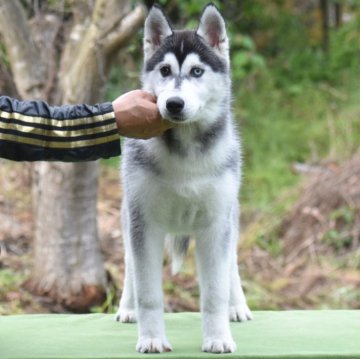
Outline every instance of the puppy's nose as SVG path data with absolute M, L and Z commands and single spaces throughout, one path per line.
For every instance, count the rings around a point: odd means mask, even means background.
M 174 115 L 178 114 L 183 110 L 185 102 L 179 97 L 172 97 L 168 99 L 166 103 L 166 107 L 169 112 L 169 113 Z

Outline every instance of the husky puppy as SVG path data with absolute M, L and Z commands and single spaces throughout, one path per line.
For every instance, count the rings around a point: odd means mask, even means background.
M 224 20 L 214 5 L 208 5 L 203 11 L 198 29 L 194 31 L 172 29 L 167 19 L 159 7 L 152 8 L 145 22 L 143 88 L 156 96 L 159 109 L 162 117 L 178 125 L 157 138 L 146 140 L 126 139 L 122 159 L 122 172 L 124 191 L 122 211 L 126 269 L 124 288 L 116 318 L 122 322 L 138 322 L 138 340 L 136 348 L 141 353 L 156 353 L 173 350 L 166 337 L 163 311 L 162 268 L 165 237 L 173 256 L 174 272 L 179 269 L 190 235 L 196 238 L 196 257 L 200 286 L 203 335 L 202 351 L 216 353 L 234 352 L 236 348 L 230 329 L 229 321 L 245 321 L 251 319 L 251 313 L 246 303 L 238 271 L 236 248 L 239 231 L 239 207 L 237 198 L 240 184 L 240 143 L 232 125 L 229 67 L 229 47 Z

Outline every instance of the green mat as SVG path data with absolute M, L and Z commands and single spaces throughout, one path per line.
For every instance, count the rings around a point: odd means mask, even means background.
M 340 310 L 338 311 L 311 311 L 255 312 L 253 321 L 245 323 L 232 323 L 232 329 L 238 348 L 236 353 L 219 355 L 202 353 L 200 349 L 201 345 L 200 314 L 196 313 L 166 314 L 166 322 L 168 338 L 173 346 L 174 352 L 164 354 L 140 354 L 135 352 L 136 336 L 136 324 L 119 324 L 113 320 L 113 315 L 94 314 L 84 315 L 65 315 L 59 314 L 0 316 L 0 359 L 65 359 L 70 358 L 83 359 L 144 358 L 148 355 L 152 358 L 239 358 L 243 359 L 254 358 L 360 358 L 360 311 Z

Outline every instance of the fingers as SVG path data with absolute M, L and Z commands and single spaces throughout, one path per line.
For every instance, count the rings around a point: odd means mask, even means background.
M 139 97 L 140 97 L 151 102 L 156 103 L 157 100 L 155 96 L 152 94 L 146 91 L 142 90 L 134 90 L 139 92 Z
M 144 99 L 146 99 L 154 103 L 158 102 L 157 101 L 157 99 L 154 95 L 147 92 L 144 92 L 143 97 L 144 95 Z
M 157 100 L 155 96 L 148 92 L 141 90 L 133 90 L 119 97 L 112 102 L 119 134 L 127 137 L 148 139 L 152 137 L 159 136 L 167 130 L 175 126 L 176 125 L 162 118 L 157 105 Z
M 152 131 L 147 131 L 146 133 L 142 133 L 138 138 L 147 139 L 154 137 L 157 137 L 161 135 L 166 131 L 174 127 L 176 125 L 172 123 L 171 122 L 161 118 L 158 122 L 158 126 L 157 127 L 152 129 Z
M 168 130 L 169 129 L 175 127 L 175 124 L 165 119 L 162 119 L 161 126 L 162 124 L 161 130 L 162 128 L 162 131 Z

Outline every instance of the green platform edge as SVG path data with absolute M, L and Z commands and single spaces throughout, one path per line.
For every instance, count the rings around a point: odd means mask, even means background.
M 318 311 L 254 311 L 254 320 L 246 323 L 232 323 L 231 328 L 238 348 L 236 352 L 231 354 L 210 354 L 201 352 L 201 323 L 199 313 L 173 313 L 165 315 L 168 339 L 172 343 L 174 351 L 170 353 L 145 355 L 135 352 L 137 330 L 135 324 L 124 324 L 115 322 L 112 314 L 86 314 L 82 315 L 68 314 L 37 314 L 0 316 L 0 359 L 106 359 L 125 358 L 175 358 L 237 358 L 246 359 L 279 358 L 283 359 L 318 358 L 360 358 L 360 310 L 320 310 Z

